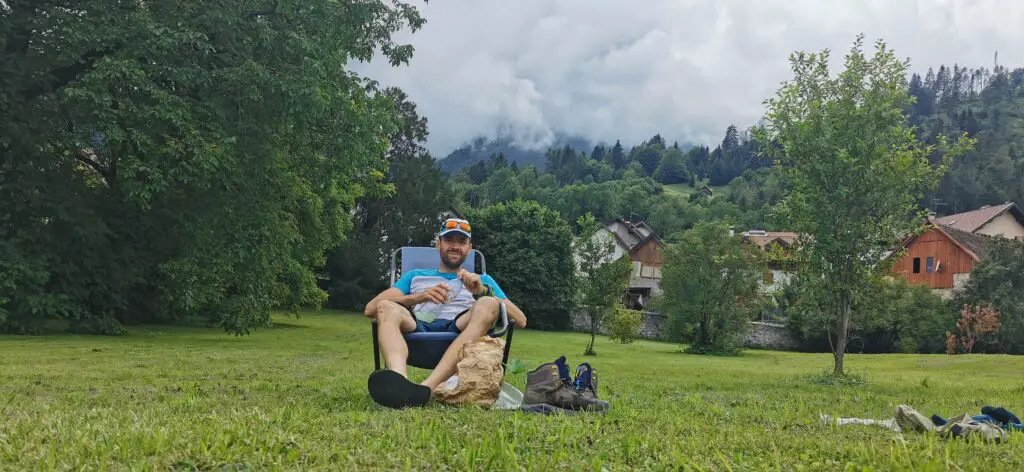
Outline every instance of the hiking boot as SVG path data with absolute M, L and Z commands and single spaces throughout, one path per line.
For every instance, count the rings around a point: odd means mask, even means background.
M 586 398 L 593 400 L 599 399 L 598 394 L 598 380 L 597 371 L 588 363 L 581 363 L 576 370 L 576 377 L 573 383 L 574 387 L 580 394 Z
M 609 406 L 608 402 L 594 398 L 589 398 L 573 388 L 572 380 L 569 376 L 569 368 L 563 355 L 552 363 L 543 364 L 528 373 L 527 383 L 523 403 L 525 405 L 547 404 L 557 408 L 602 412 L 608 410 Z

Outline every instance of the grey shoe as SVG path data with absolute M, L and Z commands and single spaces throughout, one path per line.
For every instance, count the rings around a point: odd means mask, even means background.
M 589 363 L 581 363 L 576 370 L 576 376 L 573 382 L 574 388 L 581 393 L 584 397 L 595 400 L 599 399 L 598 392 L 598 377 L 597 370 L 592 367 Z
M 586 395 L 573 388 L 572 380 L 569 376 L 569 369 L 564 356 L 551 363 L 542 364 L 536 369 L 528 373 L 526 389 L 523 404 L 528 407 L 540 404 L 546 404 L 558 408 L 570 410 L 579 410 L 591 412 L 603 412 L 609 409 L 608 402 Z

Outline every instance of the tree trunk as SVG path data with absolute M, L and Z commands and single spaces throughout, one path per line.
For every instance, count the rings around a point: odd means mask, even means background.
M 838 377 L 845 376 L 843 365 L 845 352 L 848 339 L 848 331 L 850 319 L 851 300 L 849 294 L 841 294 L 839 300 L 837 318 L 837 340 L 834 355 L 835 363 L 833 375 Z
M 593 349 L 595 341 L 599 323 L 599 319 L 596 314 L 592 313 L 590 319 L 591 317 L 591 327 L 590 331 L 591 336 L 589 344 L 585 350 L 584 355 L 596 355 Z

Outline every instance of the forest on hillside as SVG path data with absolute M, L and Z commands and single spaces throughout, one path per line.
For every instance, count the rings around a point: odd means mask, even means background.
M 357 207 L 356 229 L 345 244 L 332 253 L 323 277 L 335 306 L 356 307 L 385 284 L 371 264 L 399 245 L 429 245 L 437 220 L 434 215 L 449 211 L 468 216 L 489 215 L 498 207 L 507 219 L 526 218 L 543 209 L 551 212 L 575 232 L 577 219 L 588 213 L 600 219 L 622 218 L 647 221 L 663 239 L 670 243 L 700 222 L 722 221 L 741 231 L 751 229 L 782 231 L 791 229 L 771 211 L 788 190 L 783 174 L 774 163 L 758 154 L 759 144 L 748 130 L 729 125 L 716 145 L 684 147 L 656 135 L 630 148 L 610 138 L 611 146 L 597 145 L 586 151 L 568 144 L 547 149 L 543 161 L 524 165 L 502 152 L 493 153 L 448 174 L 442 159 L 436 166 L 420 141 L 411 155 L 394 155 L 388 180 L 396 186 L 395 197 L 363 198 Z M 909 90 L 917 102 L 905 112 L 924 142 L 933 142 L 938 134 L 956 135 L 963 131 L 978 140 L 974 149 L 954 162 L 936 190 L 921 199 L 920 206 L 945 214 L 1008 201 L 1024 202 L 1024 151 L 1021 133 L 1024 129 L 1024 69 L 969 70 L 956 66 L 907 78 Z M 537 204 L 528 210 L 515 202 Z M 422 136 L 426 137 L 426 119 L 422 120 Z M 402 109 L 415 111 L 414 104 Z
M 758 144 L 747 130 L 740 131 L 735 125 L 727 127 L 721 142 L 712 148 L 701 145 L 682 150 L 678 144 L 668 145 L 659 134 L 627 150 L 618 139 L 613 146 L 596 145 L 588 153 L 568 145 L 547 149 L 543 163 L 526 164 L 503 152 L 472 155 L 466 147 L 456 153 L 461 167 L 452 166 L 451 156 L 438 162 L 441 167 L 452 174 L 460 204 L 475 207 L 522 198 L 539 202 L 556 209 L 570 221 L 588 211 L 603 218 L 629 217 L 653 220 L 656 230 L 665 238 L 704 219 L 727 219 L 738 227 L 785 230 L 785 223 L 771 219 L 770 207 L 777 202 L 785 188 L 781 173 L 772 169 L 773 163 L 758 155 Z M 916 101 L 906 112 L 923 142 L 934 145 L 937 136 L 966 134 L 978 141 L 974 149 L 954 161 L 936 189 L 923 198 L 920 204 L 940 215 L 955 213 L 1010 201 L 1024 203 L 1024 67 L 1012 70 L 1002 67 L 969 69 L 956 64 L 928 70 L 925 75 L 911 74 L 907 89 Z M 712 198 L 698 198 L 692 192 L 706 185 L 714 190 Z M 942 156 L 936 153 L 932 162 L 938 165 Z M 478 143 L 474 149 L 488 149 Z

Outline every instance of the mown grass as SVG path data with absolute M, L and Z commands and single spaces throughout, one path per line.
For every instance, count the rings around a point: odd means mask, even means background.
M 1015 434 L 1007 444 L 953 442 L 919 434 L 896 435 L 877 426 L 824 426 L 818 415 L 890 418 L 896 404 L 910 404 L 926 415 L 975 413 L 986 403 L 1024 411 L 1024 359 L 1001 356 L 850 355 L 847 362 L 867 383 L 824 385 L 814 380 L 830 363 L 829 356 L 751 350 L 738 359 L 680 354 L 676 345 L 644 341 L 622 346 L 600 338 L 597 357 L 587 358 L 600 370 L 601 395 L 614 405 L 606 416 L 588 415 L 562 417 L 440 406 L 404 411 L 383 410 L 370 401 L 365 386 L 372 364 L 367 322 L 359 315 L 327 312 L 280 320 L 279 326 L 240 338 L 201 328 L 134 328 L 128 337 L 0 337 L 0 470 L 612 470 L 635 469 L 660 470 L 1019 470 L 1024 464 L 1024 437 Z M 582 333 L 517 332 L 512 353 L 532 367 L 565 353 L 575 366 L 588 339 Z M 522 390 L 526 374 L 515 374 L 507 379 Z M 421 379 L 427 372 L 415 369 L 413 376 Z
M 681 197 L 688 197 L 694 190 L 692 186 L 688 184 L 666 184 L 662 186 L 666 193 L 671 194 L 677 195 Z

